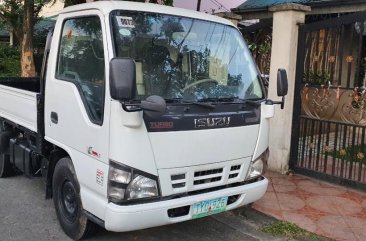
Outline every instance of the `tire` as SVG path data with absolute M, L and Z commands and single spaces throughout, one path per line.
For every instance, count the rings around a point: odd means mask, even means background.
M 13 176 L 15 173 L 13 167 L 10 162 L 10 156 L 6 154 L 0 154 L 0 178 L 3 178 Z
M 10 138 L 14 136 L 14 134 L 12 132 L 8 131 L 2 131 L 4 132 L 0 132 L 0 178 L 9 177 L 15 174 L 13 167 L 10 162 L 10 156 L 8 155 L 9 151 L 9 146 Z
M 83 210 L 80 195 L 80 187 L 76 177 L 74 169 L 70 158 L 66 157 L 59 160 L 55 167 L 52 184 L 53 190 L 53 199 L 58 219 L 63 230 L 68 236 L 74 240 L 80 240 L 91 234 L 95 227 L 95 224 L 88 220 Z

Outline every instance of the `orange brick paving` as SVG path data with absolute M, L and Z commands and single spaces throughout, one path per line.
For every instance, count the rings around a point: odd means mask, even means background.
M 268 188 L 267 192 L 264 197 L 253 205 L 256 210 L 265 213 L 278 219 L 294 223 L 300 227 L 309 231 L 335 240 L 350 241 L 366 241 L 366 192 L 361 192 L 348 188 L 334 185 L 299 175 L 288 176 L 270 172 L 266 174 L 270 182 Z

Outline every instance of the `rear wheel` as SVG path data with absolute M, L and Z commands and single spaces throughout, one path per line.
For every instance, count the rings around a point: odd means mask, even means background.
M 0 178 L 8 177 L 14 175 L 14 171 L 13 167 L 10 162 L 9 149 L 9 143 L 10 139 L 13 135 L 13 133 L 9 131 L 4 131 L 0 132 Z
M 6 154 L 0 154 L 0 178 L 3 178 L 8 177 L 14 175 L 14 170 L 11 164 L 10 163 L 10 156 Z
M 79 240 L 85 237 L 90 234 L 93 230 L 95 225 L 90 221 L 87 218 L 83 211 L 80 195 L 80 189 L 71 160 L 67 157 L 58 161 L 55 168 L 53 178 L 53 198 L 56 211 L 58 219 L 62 228 L 67 235 L 71 238 L 75 240 Z

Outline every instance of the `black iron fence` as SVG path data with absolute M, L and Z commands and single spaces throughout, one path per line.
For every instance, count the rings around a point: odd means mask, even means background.
M 365 141 L 366 127 L 330 121 L 321 121 L 303 116 L 300 121 L 300 131 L 302 133 L 299 139 L 298 160 L 297 167 L 306 169 L 351 181 L 366 184 L 366 161 L 365 157 L 366 149 Z
M 366 188 L 366 146 L 365 142 L 366 126 L 366 80 L 365 76 L 366 68 L 366 13 L 362 12 L 300 26 L 296 78 L 293 129 L 290 167 L 297 172 L 339 183 L 350 185 L 357 188 Z

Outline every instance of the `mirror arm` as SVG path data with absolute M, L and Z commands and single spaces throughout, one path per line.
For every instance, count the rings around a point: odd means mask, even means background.
M 127 112 L 136 112 L 141 111 L 143 110 L 139 107 L 132 108 L 130 109 L 129 107 L 128 109 L 125 101 L 120 101 L 121 105 L 122 105 L 122 109 Z
M 264 103 L 273 105 L 275 104 L 279 104 L 281 105 L 281 109 L 284 109 L 285 100 L 285 96 L 282 96 L 282 101 L 278 101 L 266 100 L 266 102 Z

